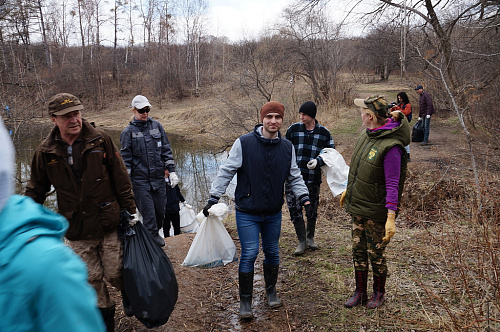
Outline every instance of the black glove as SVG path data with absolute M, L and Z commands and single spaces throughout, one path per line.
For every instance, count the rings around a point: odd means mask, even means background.
M 312 219 L 314 212 L 313 205 L 311 204 L 306 204 L 308 205 L 304 205 L 304 207 L 306 214 L 306 218 L 308 219 Z
M 203 209 L 203 213 L 205 216 L 206 217 L 210 216 L 209 215 L 209 214 L 208 210 L 215 204 L 208 202 L 210 203 L 207 203 L 205 207 Z
M 207 217 L 209 216 L 209 212 L 207 211 L 215 204 L 217 204 L 220 198 L 212 195 L 208 201 L 207 205 L 203 208 L 203 211 L 202 211 L 205 217 Z

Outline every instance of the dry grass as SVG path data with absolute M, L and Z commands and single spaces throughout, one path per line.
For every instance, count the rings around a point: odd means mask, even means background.
M 401 213 L 397 221 L 397 232 L 387 250 L 390 275 L 387 282 L 387 300 L 381 308 L 372 311 L 362 307 L 347 309 L 342 305 L 352 293 L 354 285 L 350 240 L 350 219 L 338 205 L 338 198 L 334 198 L 324 184 L 316 236 L 322 250 L 297 258 L 292 256 L 296 243 L 296 237 L 285 206 L 283 211 L 282 254 L 282 272 L 278 289 L 285 303 L 287 331 L 489 331 L 500 330 L 499 249 L 500 238 L 498 197 L 500 197 L 498 151 L 479 142 L 475 145 L 481 182 L 481 206 L 477 201 L 470 163 L 461 129 L 453 118 L 438 115 L 434 119 L 431 135 L 431 145 L 424 148 L 412 144 L 412 161 L 409 166 Z M 166 104 L 153 109 L 152 115 L 161 120 L 169 133 L 179 134 L 202 145 L 226 146 L 257 122 L 256 111 L 266 101 L 256 96 L 246 97 L 231 89 L 224 89 L 224 95 L 214 90 L 213 97 Z M 355 141 L 360 129 L 359 114 L 355 109 L 330 102 L 328 106 L 319 107 L 318 121 L 331 130 L 338 149 L 348 161 Z M 297 109 L 303 101 L 310 99 L 304 87 L 285 85 L 278 89 L 274 98 L 287 106 L 284 128 L 298 120 Z M 354 97 L 363 97 L 372 93 L 395 94 L 409 88 L 396 82 L 388 85 L 374 84 L 356 87 Z M 107 112 L 116 118 L 95 123 L 125 126 L 117 112 L 122 109 Z M 211 330 L 226 331 L 227 324 L 223 317 Z M 259 321 L 249 326 L 238 325 L 238 330 L 259 330 Z M 229 298 L 219 294 L 226 304 L 234 300 L 234 293 Z M 234 225 L 228 224 L 230 231 L 234 235 Z

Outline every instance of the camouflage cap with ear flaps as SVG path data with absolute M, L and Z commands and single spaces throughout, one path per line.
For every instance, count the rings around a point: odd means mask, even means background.
M 372 111 L 376 114 L 381 117 L 386 118 L 388 117 L 388 103 L 384 96 L 382 95 L 373 95 L 363 100 L 361 99 L 355 99 L 354 103 L 358 106 L 370 109 Z

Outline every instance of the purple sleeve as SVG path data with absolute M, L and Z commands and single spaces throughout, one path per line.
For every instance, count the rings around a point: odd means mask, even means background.
M 397 211 L 398 201 L 399 179 L 400 179 L 402 150 L 397 146 L 393 146 L 387 153 L 384 158 L 384 170 L 386 186 L 386 208 Z

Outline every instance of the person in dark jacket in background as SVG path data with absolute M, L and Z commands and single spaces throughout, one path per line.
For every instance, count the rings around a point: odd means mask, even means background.
M 208 217 L 212 205 L 216 204 L 224 193 L 234 175 L 237 174 L 237 183 L 235 191 L 236 224 L 241 245 L 241 253 L 239 271 L 240 318 L 244 319 L 253 318 L 252 305 L 254 266 L 259 251 L 260 237 L 262 238 L 262 247 L 265 257 L 263 266 L 267 300 L 268 305 L 272 308 L 279 307 L 281 302 L 276 293 L 276 285 L 279 268 L 279 243 L 282 215 L 281 211 L 284 200 L 284 184 L 287 180 L 291 189 L 302 205 L 307 205 L 306 210 L 310 207 L 308 192 L 297 165 L 293 146 L 290 141 L 282 138 L 279 130 L 282 125 L 284 113 L 284 106 L 280 102 L 272 101 L 263 105 L 260 111 L 260 118 L 263 124 L 255 126 L 254 131 L 239 137 L 234 143 L 229 153 L 228 159 L 219 169 L 217 176 L 213 182 L 210 191 L 210 198 L 202 212 Z
M 138 209 L 143 218 L 143 224 L 158 245 L 163 247 L 165 243 L 163 238 L 158 233 L 158 226 L 163 224 L 165 212 L 165 177 L 169 177 L 172 188 L 178 183 L 171 147 L 163 126 L 157 121 L 149 117 L 151 105 L 145 96 L 137 95 L 132 100 L 133 119 L 120 135 L 121 149 L 120 151 L 131 179 Z
M 180 217 L 179 213 L 180 209 L 179 202 L 182 202 L 188 208 L 192 208 L 189 204 L 185 204 L 185 200 L 182 194 L 178 185 L 172 188 L 169 177 L 165 179 L 166 185 L 166 196 L 165 213 L 165 217 L 162 225 L 157 226 L 160 228 L 163 228 L 163 232 L 166 238 L 170 236 L 169 232 L 172 225 L 174 231 L 174 235 L 178 235 L 181 233 L 180 226 Z
M 34 202 L 31 198 L 13 194 L 15 170 L 14 159 L 14 147 L 0 117 L 0 286 L 0 331 L 5 332 L 30 331 L 78 332 L 97 331 L 105 331 L 105 325 L 98 309 L 95 290 L 89 285 L 87 269 L 83 261 L 69 247 L 64 244 L 63 237 L 68 228 L 68 222 L 65 218 Z
M 297 164 L 301 171 L 301 174 L 308 189 L 311 205 L 310 214 L 306 214 L 307 222 L 307 228 L 304 222 L 302 207 L 299 201 L 297 200 L 286 183 L 285 188 L 286 198 L 291 220 L 293 223 L 299 243 L 293 255 L 303 255 L 307 247 L 315 251 L 318 247 L 314 240 L 319 200 L 320 187 L 322 180 L 321 166 L 325 164 L 319 153 L 325 148 L 335 148 L 334 142 L 328 129 L 318 123 L 316 119 L 317 108 L 314 102 L 308 100 L 299 107 L 300 122 L 291 125 L 288 129 L 285 136 L 293 144 L 295 151 L 297 160 Z
M 135 217 L 136 208 L 131 183 L 121 156 L 109 135 L 93 126 L 82 118 L 83 105 L 77 97 L 68 93 L 60 93 L 49 99 L 48 110 L 54 127 L 47 137 L 36 149 L 31 166 L 31 177 L 26 188 L 25 195 L 31 197 L 39 204 L 43 204 L 52 186 L 56 189 L 58 211 L 70 222 L 66 236 L 72 249 L 86 262 L 89 272 L 89 282 L 97 292 L 99 306 L 108 330 L 112 331 L 114 327 L 115 302 L 110 298 L 107 282 L 119 290 L 123 289 L 122 271 L 123 249 L 123 242 L 118 235 L 118 227 L 120 223 L 120 211 L 125 210 Z M 132 218 L 132 223 L 136 222 L 137 218 Z
M 422 120 L 424 125 L 424 138 L 420 145 L 424 145 L 428 144 L 430 128 L 431 115 L 435 113 L 435 108 L 434 108 L 432 99 L 429 93 L 423 90 L 423 85 L 417 85 L 415 89 L 419 96 L 419 116 L 418 121 Z
M 356 286 L 354 294 L 344 305 L 349 308 L 366 303 L 367 307 L 372 309 L 380 306 L 385 301 L 385 285 L 388 272 L 385 253 L 385 249 L 395 232 L 395 220 L 404 185 L 406 175 L 407 157 L 404 148 L 410 142 L 410 127 L 404 115 L 398 111 L 388 114 L 388 102 L 381 96 L 375 95 L 367 98 L 354 100 L 355 105 L 361 107 L 361 117 L 365 130 L 358 139 L 351 160 L 349 171 L 347 187 L 340 200 L 340 204 L 352 218 L 352 247 Z M 373 274 L 373 293 L 371 298 L 367 303 L 367 282 L 369 263 L 371 263 Z

